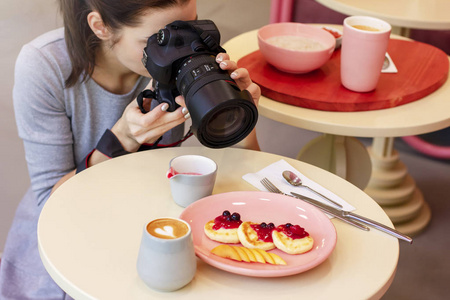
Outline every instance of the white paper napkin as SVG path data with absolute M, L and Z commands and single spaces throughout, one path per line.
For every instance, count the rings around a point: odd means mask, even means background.
M 344 210 L 351 211 L 355 209 L 355 208 L 340 197 L 317 183 L 308 178 L 301 173 L 284 160 L 281 160 L 268 166 L 256 173 L 251 173 L 245 174 L 242 178 L 255 187 L 262 191 L 267 191 L 267 189 L 259 182 L 265 177 L 270 180 L 273 184 L 286 194 L 290 194 L 291 191 L 320 201 L 328 205 L 333 206 L 329 201 L 305 187 L 300 186 L 296 187 L 291 185 L 283 178 L 282 173 L 283 171 L 288 170 L 292 171 L 300 177 L 304 185 L 308 186 L 342 205 Z
M 386 53 L 386 58 L 388 59 L 389 63 L 388 67 L 387 68 L 383 68 L 381 72 L 384 73 L 397 73 L 398 71 L 392 59 L 388 53 Z

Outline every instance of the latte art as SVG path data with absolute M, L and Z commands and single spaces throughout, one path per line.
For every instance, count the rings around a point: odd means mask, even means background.
M 169 217 L 154 219 L 142 227 L 142 236 L 136 266 L 138 275 L 146 285 L 153 289 L 160 291 L 169 292 L 177 290 L 189 283 L 194 278 L 197 268 L 197 264 L 191 230 L 189 223 L 181 219 Z
M 175 238 L 174 233 L 173 227 L 169 226 L 164 226 L 164 229 L 158 228 L 155 229 L 155 233 L 157 233 L 157 234 L 171 237 Z
M 147 226 L 147 230 L 149 234 L 155 237 L 163 239 L 176 239 L 184 236 L 188 233 L 189 229 L 187 225 L 181 221 L 176 219 L 166 218 L 160 218 L 162 219 L 157 219 L 151 222 Z

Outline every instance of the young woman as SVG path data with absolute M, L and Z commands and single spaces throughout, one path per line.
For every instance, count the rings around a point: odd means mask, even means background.
M 181 96 L 175 100 L 182 106 L 173 112 L 167 112 L 167 104 L 152 103 L 153 110 L 146 114 L 141 113 L 135 100 L 140 92 L 151 86 L 150 76 L 140 60 L 148 38 L 166 25 L 176 20 L 193 20 L 197 17 L 195 0 L 146 0 L 140 1 L 60 0 L 65 28 L 46 33 L 23 47 L 16 64 L 15 83 L 13 94 L 16 118 L 19 134 L 23 141 L 32 185 L 25 195 L 19 206 L 9 234 L 0 268 L 0 299 L 63 299 L 68 296 L 52 281 L 42 264 L 38 252 L 36 231 L 38 218 L 43 205 L 54 190 L 78 171 L 106 160 L 111 156 L 142 150 L 142 145 L 151 145 L 158 141 L 158 146 L 176 146 L 184 136 L 184 122 L 189 116 Z M 246 69 L 237 69 L 236 63 L 229 60 L 228 55 L 222 53 L 216 56 L 221 68 L 229 71 L 241 89 L 248 89 L 257 104 L 260 94 L 259 86 L 253 84 Z M 254 131 L 237 146 L 259 150 Z

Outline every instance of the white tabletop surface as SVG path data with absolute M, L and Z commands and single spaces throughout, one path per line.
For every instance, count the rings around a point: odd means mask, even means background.
M 262 152 L 236 149 L 210 149 L 202 147 L 183 147 L 142 152 L 124 156 L 99 164 L 80 173 L 61 186 L 49 199 L 42 211 L 38 226 L 38 237 L 40 254 L 46 268 L 54 280 L 75 299 L 228 299 L 236 297 L 242 299 L 290 299 L 295 298 L 318 299 L 376 299 L 381 297 L 392 282 L 398 262 L 399 242 L 394 238 L 376 230 L 366 232 L 333 219 L 338 238 L 335 250 L 327 260 L 317 267 L 304 273 L 288 277 L 272 278 L 245 277 L 220 270 L 198 260 L 198 270 L 193 281 L 183 289 L 170 293 L 160 293 L 148 288 L 139 278 L 136 269 L 136 262 L 143 225 L 150 220 L 164 216 L 178 217 L 183 209 L 175 204 L 171 198 L 169 182 L 165 175 L 171 158 L 184 154 L 200 154 L 214 159 L 218 165 L 218 175 L 213 194 L 235 191 L 252 191 L 256 189 L 241 178 L 246 173 L 258 171 L 270 164 L 283 159 L 312 179 L 322 184 L 357 208 L 356 212 L 391 226 L 391 222 L 379 205 L 359 189 L 339 177 L 315 167 L 296 160 Z
M 436 29 L 441 30 L 445 29 L 450 30 L 450 20 L 448 13 L 450 10 L 450 1 L 446 0 L 375 0 L 316 0 L 316 1 L 329 8 L 347 15 L 365 15 L 380 18 L 394 26 L 421 29 Z
M 275 101 L 263 96 L 260 100 L 258 109 L 260 114 L 266 117 L 279 122 L 304 129 L 325 133 L 348 136 L 367 137 L 394 137 L 414 135 L 436 131 L 450 126 L 450 80 L 448 80 L 436 91 L 420 100 L 396 107 L 387 109 L 358 112 L 331 112 L 304 108 Z M 225 43 L 224 47 L 233 60 L 237 61 L 242 57 L 258 49 L 257 29 L 240 35 Z

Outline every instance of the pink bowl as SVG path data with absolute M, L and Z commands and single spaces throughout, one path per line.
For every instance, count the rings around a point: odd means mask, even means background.
M 336 40 L 331 34 L 321 28 L 299 23 L 287 22 L 289 23 L 276 23 L 267 25 L 259 29 L 258 34 L 258 39 L 259 49 L 269 64 L 284 72 L 293 73 L 306 73 L 317 69 L 324 65 L 329 59 L 335 48 Z M 291 50 L 283 48 L 267 43 L 267 39 L 276 36 L 297 36 L 307 38 L 321 43 L 325 48 L 321 50 L 311 50 L 307 51 Z

